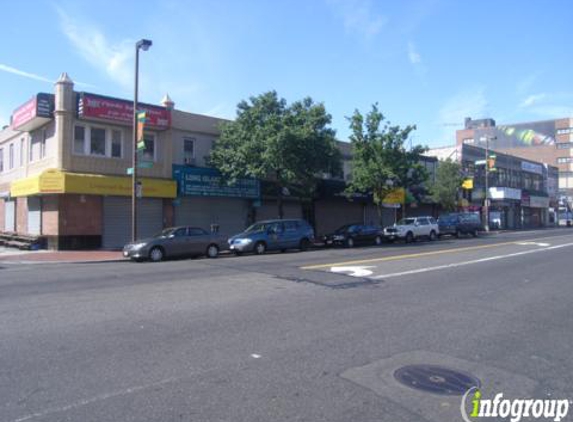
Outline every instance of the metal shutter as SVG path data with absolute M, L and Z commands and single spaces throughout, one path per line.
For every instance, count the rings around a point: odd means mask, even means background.
M 109 196 L 104 198 L 103 205 L 103 223 L 102 244 L 103 248 L 113 249 L 122 247 L 131 240 L 131 198 Z M 163 211 L 161 199 L 151 199 L 145 198 L 138 201 L 138 239 L 149 237 L 161 231 L 163 227 Z
M 257 208 L 256 217 L 257 221 L 273 219 L 278 219 L 278 207 L 276 201 L 264 201 L 261 207 Z M 297 202 L 288 202 L 284 201 L 283 204 L 283 208 L 284 218 L 302 218 L 302 205 Z
M 5 200 L 5 221 L 4 230 L 7 232 L 15 232 L 15 211 L 16 213 L 15 206 L 15 201 L 13 200 Z
M 249 208 L 249 201 L 244 199 L 235 198 L 201 197 L 187 197 L 182 199 L 179 205 L 175 206 L 175 226 L 184 225 L 200 227 L 209 231 L 211 224 L 219 224 L 219 233 L 225 235 L 233 235 L 245 230 Z
M 28 212 L 27 225 L 28 223 L 28 233 L 32 235 L 41 235 L 41 198 L 32 196 L 27 198 Z

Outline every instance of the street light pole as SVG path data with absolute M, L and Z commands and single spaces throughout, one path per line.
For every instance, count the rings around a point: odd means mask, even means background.
M 486 232 L 489 232 L 489 199 L 488 197 L 489 189 L 488 177 L 489 173 L 489 136 L 486 136 L 485 162 L 485 207 L 484 205 L 485 211 L 485 221 L 484 228 Z
M 138 153 L 137 149 L 138 135 L 137 131 L 138 93 L 139 54 L 140 49 L 147 51 L 152 44 L 152 40 L 140 39 L 135 46 L 135 65 L 134 92 L 133 115 L 133 136 L 132 147 L 133 151 L 132 160 L 132 205 L 131 209 L 132 229 L 132 242 L 137 241 L 137 193 L 138 189 L 137 182 L 137 175 Z

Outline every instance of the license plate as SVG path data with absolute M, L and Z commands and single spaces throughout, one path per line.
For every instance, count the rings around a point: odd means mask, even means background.
M 124 257 L 127 257 L 128 256 L 128 252 L 126 251 L 123 252 Z
M 332 240 L 328 240 L 327 239 L 326 244 L 330 245 L 334 242 Z

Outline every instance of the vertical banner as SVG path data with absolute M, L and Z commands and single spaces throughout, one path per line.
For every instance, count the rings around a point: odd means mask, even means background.
M 138 111 L 137 116 L 137 150 L 141 151 L 145 149 L 144 134 L 145 125 L 146 121 L 147 114 L 146 111 Z

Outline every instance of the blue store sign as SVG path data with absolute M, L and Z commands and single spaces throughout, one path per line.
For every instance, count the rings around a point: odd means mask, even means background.
M 260 184 L 259 180 L 246 178 L 240 179 L 233 185 L 227 185 L 222 176 L 217 170 L 210 168 L 205 168 L 191 167 L 180 165 L 173 165 L 173 179 L 176 180 L 178 187 L 178 196 L 207 196 L 226 197 L 247 198 L 256 199 L 260 198 Z

